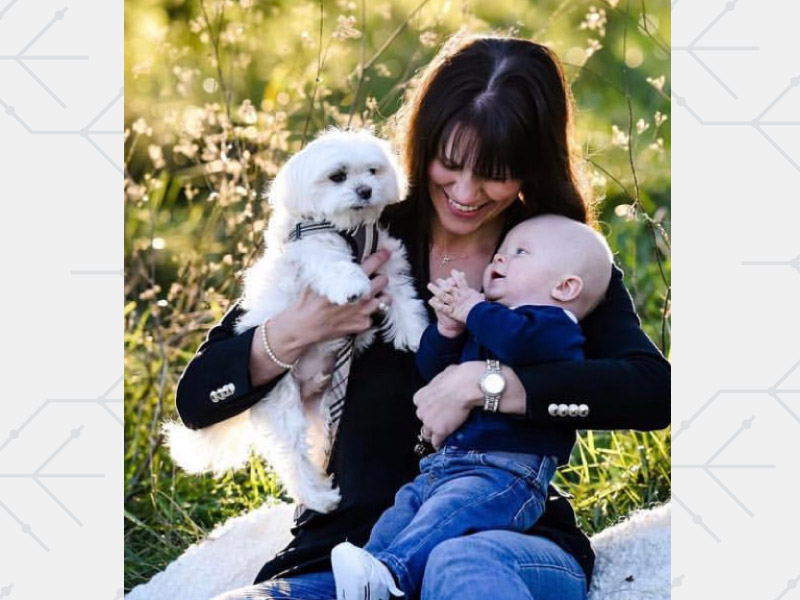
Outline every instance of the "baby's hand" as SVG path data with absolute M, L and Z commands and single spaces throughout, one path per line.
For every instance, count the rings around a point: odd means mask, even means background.
M 477 304 L 485 300 L 485 295 L 469 287 L 463 272 L 452 270 L 450 279 L 455 283 L 454 287 L 450 290 L 449 315 L 453 319 L 465 325 L 470 310 Z
M 436 283 L 429 283 L 427 287 L 432 292 L 433 296 L 428 303 L 433 307 L 437 317 L 437 325 L 439 333 L 446 337 L 454 338 L 461 334 L 465 328 L 464 324 L 452 318 L 450 314 L 452 310 L 451 304 L 452 302 L 451 290 L 455 288 L 455 283 L 450 277 L 447 280 L 439 278 Z

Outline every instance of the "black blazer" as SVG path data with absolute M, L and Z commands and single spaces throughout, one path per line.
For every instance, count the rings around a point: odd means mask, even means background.
M 306 510 L 296 521 L 291 544 L 263 567 L 256 581 L 330 569 L 329 553 L 333 546 L 346 539 L 360 546 L 366 542 L 372 526 L 382 512 L 392 504 L 395 492 L 418 473 L 418 458 L 413 451 L 420 426 L 411 397 L 424 384 L 415 367 L 413 354 L 399 352 L 378 340 L 352 363 L 346 402 L 329 467 L 342 494 L 342 502 L 334 512 L 325 515 Z M 622 273 L 615 265 L 606 298 L 581 324 L 586 338 L 585 361 L 556 363 L 514 369 L 527 391 L 527 417 L 533 421 L 553 427 L 576 429 L 628 429 L 651 430 L 666 427 L 670 421 L 670 365 L 641 329 L 631 298 L 622 282 Z M 191 428 L 202 428 L 240 413 L 262 398 L 281 377 L 256 388 L 249 379 L 249 357 L 254 328 L 238 335 L 233 328 L 242 311 L 237 302 L 212 329 L 185 370 L 177 386 L 176 406 L 183 423 Z M 551 487 L 544 514 L 529 533 L 548 537 L 576 558 L 590 581 L 594 558 L 587 537 L 577 528 L 570 502 Z M 417 249 L 424 247 L 407 222 L 392 223 L 391 232 L 406 243 L 419 296 L 427 301 L 430 295 L 424 285 L 428 281 L 427 262 Z M 586 405 L 585 416 L 561 416 L 557 408 L 562 404 Z

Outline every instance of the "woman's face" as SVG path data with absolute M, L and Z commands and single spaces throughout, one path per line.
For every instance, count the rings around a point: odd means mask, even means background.
M 428 167 L 429 183 L 429 193 L 435 212 L 442 227 L 453 235 L 468 235 L 476 231 L 486 224 L 492 222 L 517 199 L 522 182 L 516 179 L 489 179 L 475 176 L 469 168 L 448 164 L 441 158 L 435 158 Z

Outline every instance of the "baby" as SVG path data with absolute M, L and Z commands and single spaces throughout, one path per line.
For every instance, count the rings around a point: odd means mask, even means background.
M 486 400 L 483 410 L 474 409 L 465 423 L 445 440 L 438 451 L 420 460 L 420 475 L 397 492 L 394 505 L 379 518 L 364 549 L 345 542 L 334 547 L 331 558 L 338 600 L 389 599 L 389 595 L 417 597 L 429 553 L 442 541 L 477 531 L 502 529 L 525 532 L 537 521 L 543 511 L 547 489 L 558 465 L 567 463 L 575 440 L 574 428 L 534 423 L 523 417 L 496 412 L 502 390 L 485 390 Z M 603 237 L 588 226 L 560 216 L 545 215 L 522 222 L 509 232 L 483 275 L 483 294 L 468 287 L 464 274 L 453 270 L 451 278 L 429 285 L 437 321 L 425 330 L 416 359 L 419 370 L 428 381 L 452 363 L 487 359 L 488 375 L 499 369 L 498 362 L 511 366 L 533 365 L 553 361 L 582 360 L 584 338 L 578 323 L 603 300 L 611 275 L 612 255 Z

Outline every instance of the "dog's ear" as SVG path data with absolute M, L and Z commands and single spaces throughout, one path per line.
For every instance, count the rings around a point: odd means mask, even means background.
M 380 146 L 395 175 L 395 179 L 397 188 L 397 202 L 404 200 L 408 190 L 408 180 L 402 167 L 398 156 L 389 142 L 385 140 L 379 140 Z
M 269 186 L 268 195 L 268 201 L 271 207 L 275 208 L 276 206 L 280 205 L 290 210 L 297 206 L 297 198 L 295 197 L 301 188 L 300 184 L 302 167 L 302 153 L 298 153 L 290 158 L 279 170 Z

